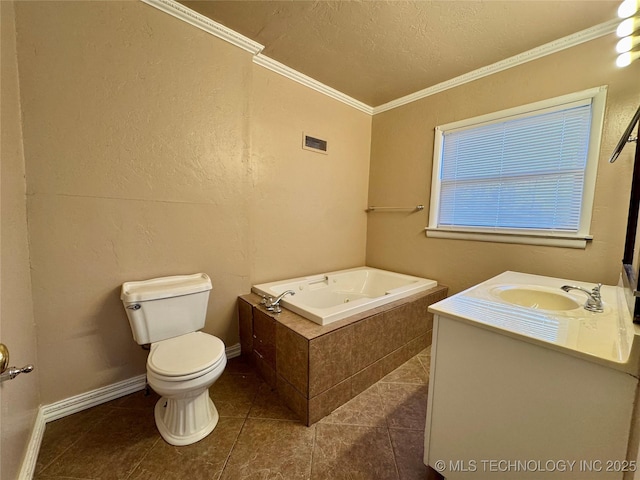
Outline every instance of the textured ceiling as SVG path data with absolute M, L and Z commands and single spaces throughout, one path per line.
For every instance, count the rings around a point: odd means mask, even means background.
M 373 107 L 377 106 L 612 19 L 620 2 L 604 0 L 576 1 L 571 0 L 541 1 L 519 0 L 503 1 L 252 1 L 182 0 L 182 4 L 265 46 L 263 54 Z

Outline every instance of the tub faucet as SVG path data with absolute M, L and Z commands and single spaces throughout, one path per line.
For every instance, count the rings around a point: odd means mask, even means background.
M 584 305 L 584 309 L 588 310 L 588 311 L 600 313 L 603 312 L 603 305 L 601 297 L 600 289 L 603 284 L 599 283 L 590 291 L 582 287 L 566 285 L 561 287 L 562 291 L 568 292 L 571 290 L 578 290 L 583 292 L 587 294 L 588 296 L 586 303 Z
M 265 305 L 267 310 L 275 313 L 279 313 L 282 311 L 279 303 L 287 294 L 295 295 L 295 292 L 292 290 L 287 290 L 274 299 L 269 298 Z

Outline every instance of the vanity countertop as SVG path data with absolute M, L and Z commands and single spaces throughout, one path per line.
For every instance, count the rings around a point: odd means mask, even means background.
M 638 376 L 640 375 L 640 329 L 634 325 L 625 300 L 623 289 L 618 286 L 602 286 L 601 293 L 604 309 L 600 314 L 588 311 L 582 307 L 588 297 L 585 293 L 573 290 L 566 293 L 559 288 L 566 284 L 592 290 L 593 284 L 564 279 L 508 271 L 430 306 L 429 311 L 483 328 L 559 351 Z M 559 294 L 560 299 L 574 300 L 579 307 L 563 310 L 548 310 L 517 305 L 501 298 L 499 292 L 521 287 Z

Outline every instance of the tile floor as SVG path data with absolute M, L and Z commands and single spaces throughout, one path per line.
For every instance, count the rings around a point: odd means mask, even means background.
M 429 478 L 422 459 L 430 352 L 428 348 L 318 423 L 306 428 L 260 378 L 250 365 L 241 358 L 231 359 L 224 373 L 209 391 L 221 417 L 213 433 L 198 443 L 184 447 L 173 447 L 163 441 L 155 428 L 153 406 L 158 397 L 139 392 L 47 424 L 36 468 L 35 479 L 116 479 L 125 480 L 154 479 L 217 479 L 224 480 L 255 479 L 268 480 L 321 479 L 404 480 Z

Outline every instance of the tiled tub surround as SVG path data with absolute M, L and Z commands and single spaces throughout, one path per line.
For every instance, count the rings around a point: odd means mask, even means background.
M 267 283 L 253 286 L 252 292 L 267 297 L 275 298 L 288 291 L 293 291 L 294 295 L 283 297 L 280 303 L 289 310 L 321 325 L 326 325 L 395 301 L 437 287 L 437 281 L 374 268 L 365 266 L 322 274 Z
M 242 354 L 251 358 L 263 378 L 298 416 L 303 423 L 308 426 L 318 421 L 360 393 L 431 344 L 432 315 L 427 310 L 430 305 L 447 297 L 447 287 L 439 286 L 324 326 L 318 325 L 286 309 L 279 314 L 268 313 L 260 303 L 261 298 L 254 293 L 239 297 L 238 306 Z

